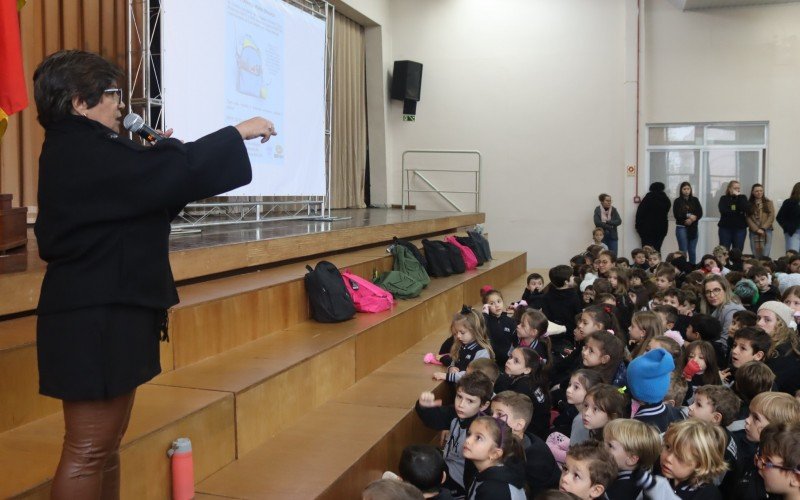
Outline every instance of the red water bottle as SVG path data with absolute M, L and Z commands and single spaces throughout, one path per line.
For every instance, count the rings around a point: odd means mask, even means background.
M 172 482 L 172 496 L 173 500 L 189 500 L 195 497 L 194 483 L 193 459 L 191 441 L 187 438 L 179 438 L 173 442 L 171 447 L 167 453 L 171 460 Z

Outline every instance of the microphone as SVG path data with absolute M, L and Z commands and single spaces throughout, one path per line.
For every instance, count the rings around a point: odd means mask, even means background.
M 146 124 L 141 116 L 135 113 L 130 113 L 123 119 L 123 124 L 124 128 L 139 135 L 141 137 L 150 142 L 157 142 L 165 138 L 165 137 Z

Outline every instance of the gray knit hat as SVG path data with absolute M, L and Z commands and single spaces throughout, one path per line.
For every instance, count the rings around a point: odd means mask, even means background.
M 784 322 L 785 325 L 790 326 L 794 323 L 793 310 L 787 305 L 777 301 L 767 301 L 760 306 L 758 310 L 759 311 L 766 309 L 771 311 Z

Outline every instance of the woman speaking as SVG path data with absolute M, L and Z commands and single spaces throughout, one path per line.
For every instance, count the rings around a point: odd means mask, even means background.
M 34 72 L 34 93 L 39 121 L 46 131 L 39 164 L 39 213 L 35 228 L 41 258 L 47 262 L 38 309 L 37 342 L 40 394 L 62 399 L 66 433 L 60 460 L 52 484 L 52 498 L 115 498 L 119 496 L 119 446 L 128 424 L 136 388 L 160 372 L 159 339 L 166 338 L 166 310 L 179 301 L 168 259 L 169 222 L 188 202 L 225 192 L 251 182 L 251 169 L 243 139 L 261 137 L 263 143 L 275 134 L 273 124 L 260 116 L 215 132 L 189 144 L 167 138 L 148 148 L 120 135 L 119 119 L 125 106 L 121 94 L 122 71 L 95 53 L 72 50 L 51 54 Z

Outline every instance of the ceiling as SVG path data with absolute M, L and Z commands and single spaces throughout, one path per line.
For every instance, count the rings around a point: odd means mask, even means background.
M 679 8 L 685 11 L 692 10 L 735 7 L 745 6 L 762 5 L 798 2 L 799 0 L 669 0 Z

